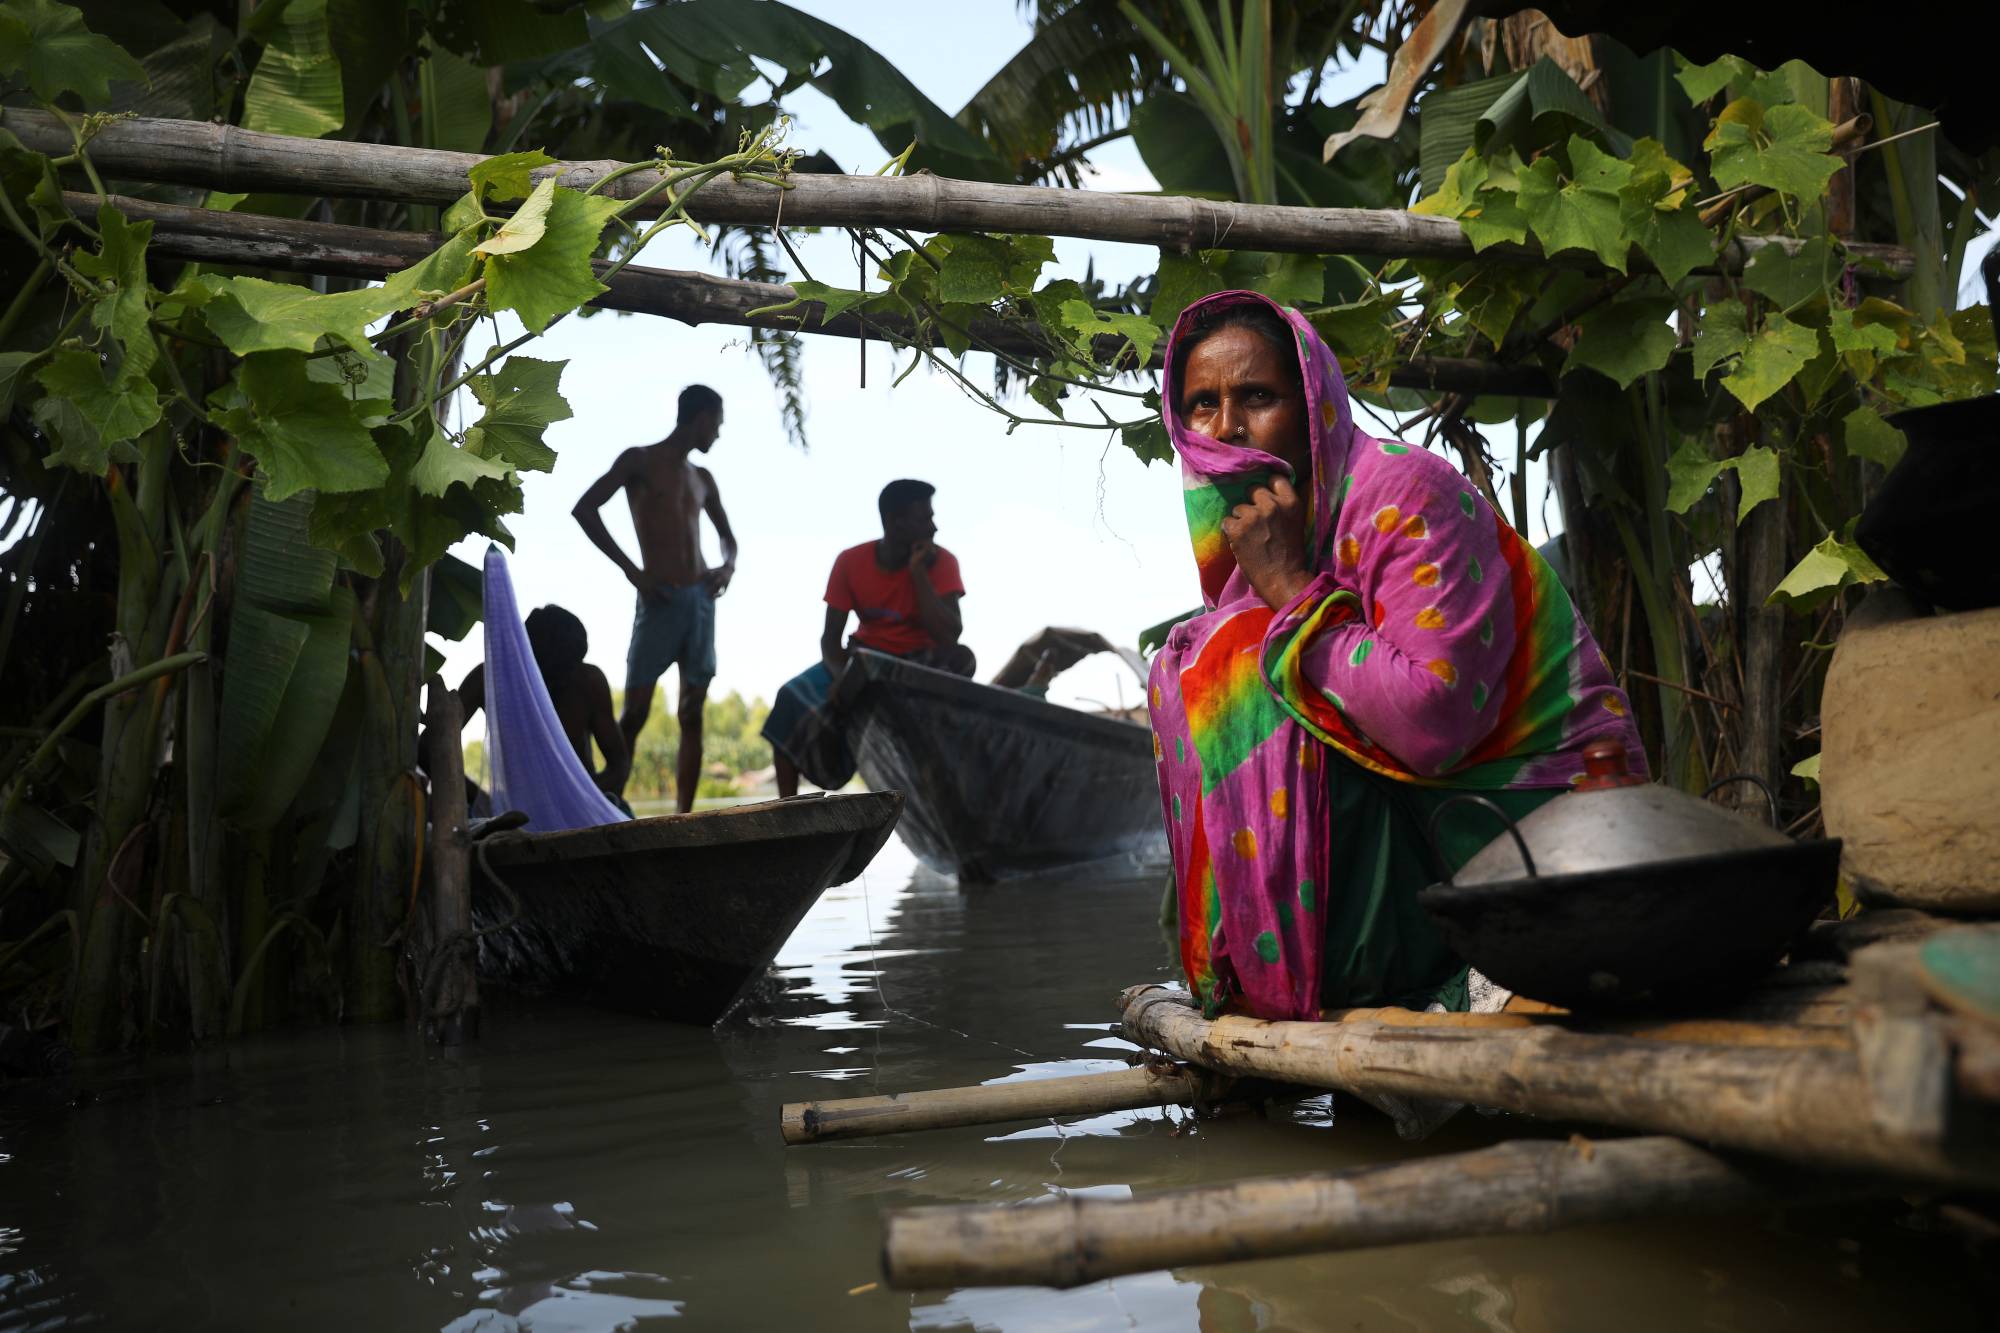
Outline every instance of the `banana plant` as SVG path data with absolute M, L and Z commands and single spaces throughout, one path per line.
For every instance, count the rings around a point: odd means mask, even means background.
M 1212 127 L 1228 161 L 1239 201 L 1254 203 L 1278 202 L 1276 163 L 1273 140 L 1272 17 L 1268 0 L 1244 0 L 1240 24 L 1235 17 L 1231 0 L 1222 0 L 1218 23 L 1212 26 L 1198 0 L 1180 0 L 1198 55 L 1187 52 L 1129 0 L 1120 0 L 1119 10 L 1173 68 Z

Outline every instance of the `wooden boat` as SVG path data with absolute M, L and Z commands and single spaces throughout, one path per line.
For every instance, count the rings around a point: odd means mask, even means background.
M 853 720 L 850 741 L 860 774 L 871 789 L 903 791 L 906 804 L 897 833 L 927 867 L 968 880 L 993 880 L 1111 858 L 1161 860 L 1167 855 L 1150 731 L 1138 723 L 1064 707 L 1033 696 L 864 650 L 857 651 L 838 688 L 839 704 Z
M 477 845 L 474 925 L 494 932 L 480 937 L 480 970 L 485 979 L 531 991 L 565 994 L 616 1009 L 697 1024 L 714 1023 L 765 969 L 824 889 L 857 877 L 889 837 L 904 802 L 896 792 L 819 795 L 559 832 L 498 834 Z

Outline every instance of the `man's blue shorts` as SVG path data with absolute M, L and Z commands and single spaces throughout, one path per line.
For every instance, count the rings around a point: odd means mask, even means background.
M 628 655 L 627 686 L 659 680 L 671 666 L 679 666 L 681 687 L 706 686 L 715 675 L 714 599 L 702 584 L 679 588 L 660 586 L 651 595 L 638 597 Z

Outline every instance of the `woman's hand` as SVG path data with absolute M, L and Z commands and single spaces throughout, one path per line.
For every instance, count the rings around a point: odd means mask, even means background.
M 1312 579 L 1306 556 L 1306 504 L 1289 480 L 1280 476 L 1252 491 L 1247 502 L 1236 506 L 1220 525 L 1240 568 L 1261 599 L 1274 610 L 1281 609 L 1298 595 Z

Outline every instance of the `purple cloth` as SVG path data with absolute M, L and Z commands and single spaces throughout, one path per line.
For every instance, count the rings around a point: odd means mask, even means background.
M 504 553 L 494 545 L 485 556 L 483 584 L 485 665 L 484 704 L 488 717 L 486 749 L 491 768 L 492 803 L 496 811 L 516 810 L 528 815 L 528 831 L 546 832 L 618 823 L 628 819 L 595 785 L 560 724 L 519 615 Z

